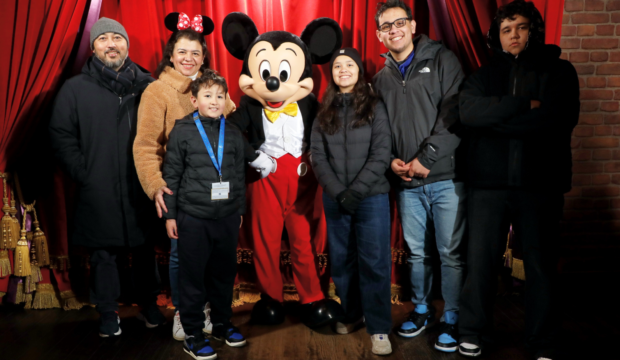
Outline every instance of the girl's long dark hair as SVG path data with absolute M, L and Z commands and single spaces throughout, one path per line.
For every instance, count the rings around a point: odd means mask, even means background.
M 208 49 L 203 35 L 191 29 L 184 29 L 186 30 L 175 31 L 170 37 L 164 49 L 162 59 L 158 65 L 155 74 L 158 78 L 167 66 L 174 68 L 174 66 L 170 60 L 174 50 L 174 47 L 179 40 L 183 38 L 192 41 L 197 41 L 201 44 L 202 52 L 205 56 L 204 61 L 199 70 L 204 73 L 206 69 L 210 69 L 210 53 Z
M 378 99 L 370 85 L 365 82 L 363 77 L 360 76 L 352 91 L 352 103 L 357 119 L 353 122 L 352 127 L 357 128 L 372 123 L 374 116 L 374 109 Z M 339 129 L 343 127 L 345 118 L 341 121 L 338 117 L 338 107 L 336 106 L 339 100 L 338 95 L 339 88 L 332 78 L 323 96 L 317 117 L 318 117 L 320 127 L 323 132 L 330 135 L 335 134 Z

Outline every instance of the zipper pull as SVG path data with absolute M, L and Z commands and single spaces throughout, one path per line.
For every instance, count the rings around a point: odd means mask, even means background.
M 406 84 L 405 80 L 402 81 L 403 89 L 403 94 L 407 93 L 406 92 Z
M 119 106 L 122 102 L 122 98 L 123 97 L 119 96 Z

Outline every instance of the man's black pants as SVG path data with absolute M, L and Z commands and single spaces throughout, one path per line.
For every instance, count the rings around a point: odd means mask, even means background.
M 468 207 L 469 238 L 467 264 L 468 273 L 461 296 L 459 329 L 462 341 L 479 344 L 479 340 L 492 341 L 494 301 L 496 290 L 498 270 L 502 263 L 502 256 L 505 250 L 509 227 L 511 223 L 515 234 L 522 245 L 526 282 L 525 307 L 526 307 L 525 336 L 526 347 L 534 353 L 553 348 L 554 338 L 559 327 L 557 316 L 557 303 L 554 302 L 557 264 L 559 222 L 561 218 L 564 199 L 562 193 L 524 190 L 498 190 L 470 188 Z
M 177 218 L 178 240 L 180 317 L 185 333 L 191 335 L 201 331 L 204 326 L 205 316 L 203 311 L 207 296 L 211 304 L 211 320 L 214 325 L 221 324 L 229 325 L 232 314 L 232 302 L 234 282 L 237 272 L 237 257 L 236 250 L 239 234 L 240 216 L 236 214 L 216 220 L 195 218 L 180 210 Z
M 90 258 L 90 302 L 96 304 L 96 308 L 99 313 L 111 311 L 118 311 L 118 305 L 117 300 L 121 293 L 121 285 L 116 260 L 119 255 L 126 255 L 131 253 L 131 266 L 134 289 L 133 300 L 142 307 L 155 302 L 160 291 L 160 279 L 153 244 L 145 244 L 135 247 L 121 247 L 89 248 Z

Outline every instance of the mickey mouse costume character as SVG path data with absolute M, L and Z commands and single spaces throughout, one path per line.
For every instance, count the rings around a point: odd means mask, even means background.
M 335 301 L 326 299 L 321 289 L 311 235 L 319 224 L 313 217 L 318 184 L 310 166 L 309 155 L 310 135 L 318 104 L 313 93 L 312 64 L 325 64 L 342 42 L 342 30 L 333 19 L 322 18 L 311 21 L 299 37 L 286 31 L 271 31 L 260 35 L 253 21 L 246 14 L 235 12 L 225 18 L 221 29 L 225 46 L 234 57 L 244 61 L 239 81 L 240 88 L 246 95 L 241 98 L 239 109 L 227 119 L 247 134 L 245 156 L 251 167 L 260 173 L 260 179 L 248 184 L 249 213 L 247 226 L 251 226 L 256 274 L 262 295 L 252 311 L 252 322 L 263 324 L 280 324 L 283 320 L 283 286 L 280 269 L 281 239 L 284 225 L 288 231 L 294 280 L 302 306 L 302 321 L 309 327 L 321 326 L 337 321 L 342 315 L 342 308 Z

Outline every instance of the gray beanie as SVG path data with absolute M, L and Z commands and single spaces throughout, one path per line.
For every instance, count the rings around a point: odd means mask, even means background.
M 129 39 L 126 31 L 124 27 L 118 22 L 112 19 L 102 17 L 93 25 L 90 31 L 90 46 L 92 51 L 94 49 L 93 44 L 96 38 L 100 35 L 105 33 L 110 32 L 116 33 L 122 35 L 126 39 L 127 43 L 127 48 L 129 48 Z

